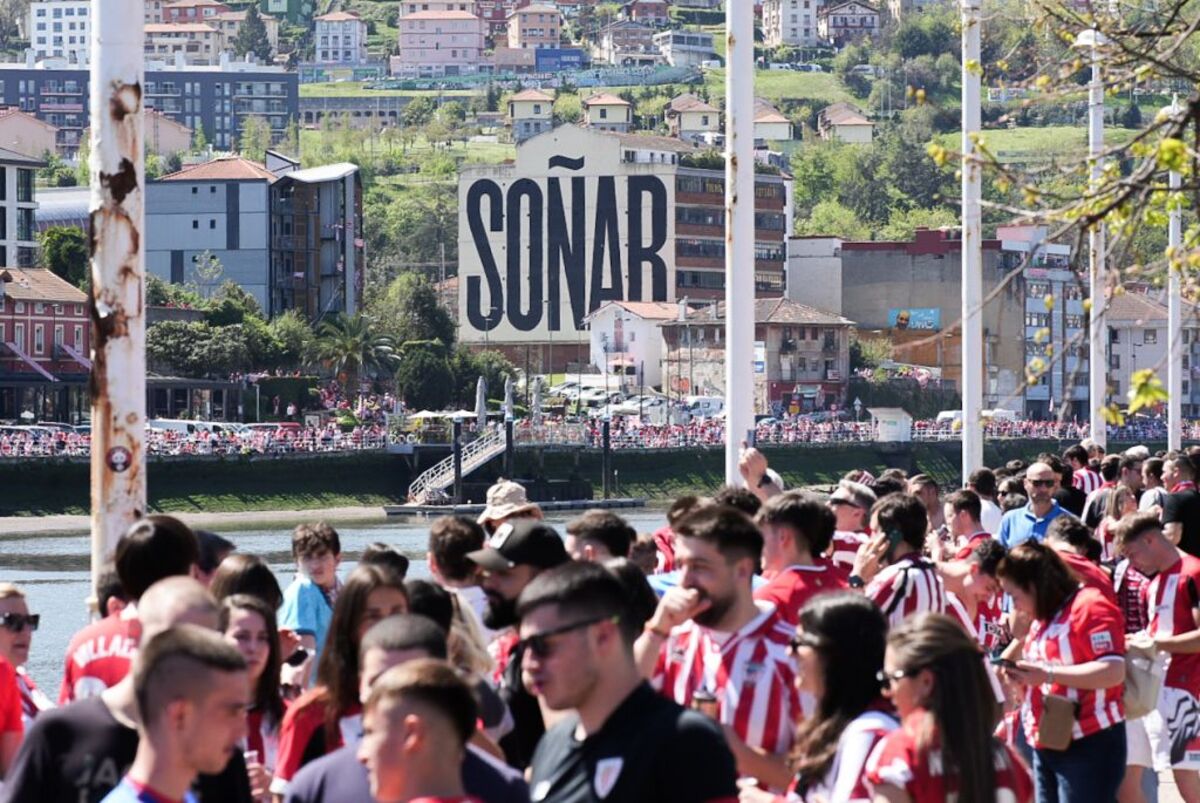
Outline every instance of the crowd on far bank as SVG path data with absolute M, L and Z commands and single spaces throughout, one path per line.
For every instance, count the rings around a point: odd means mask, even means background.
M 741 450 L 738 484 L 694 489 L 675 500 L 654 532 L 639 533 L 615 512 L 592 509 L 557 530 L 516 481 L 496 482 L 478 519 L 451 515 L 431 521 L 425 550 L 411 555 L 377 542 L 352 559 L 328 523 L 300 523 L 291 537 L 297 578 L 282 589 L 267 562 L 246 547 L 160 514 L 139 519 L 121 539 L 96 589 L 95 619 L 72 637 L 53 698 L 24 672 L 44 615 L 30 608 L 20 586 L 0 581 L 0 802 L 164 803 L 168 801 L 449 803 L 614 801 L 931 803 L 1147 801 L 1169 773 L 1184 801 L 1200 800 L 1200 495 L 1196 483 L 1200 450 L 1154 454 L 1141 445 L 1112 454 L 1087 439 L 1064 450 L 973 472 L 961 488 L 941 488 L 930 475 L 858 469 L 843 477 L 827 497 L 790 489 L 755 447 Z M 409 576 L 413 559 L 424 559 L 428 577 Z

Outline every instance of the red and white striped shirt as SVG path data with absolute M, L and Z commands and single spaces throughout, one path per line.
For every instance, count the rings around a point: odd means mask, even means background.
M 1197 631 L 1194 611 L 1200 604 L 1200 559 L 1181 553 L 1181 559 L 1170 568 L 1156 575 L 1143 589 L 1149 611 L 1149 632 L 1153 635 L 1177 635 Z M 1200 695 L 1200 653 L 1175 653 L 1170 655 L 1164 682 L 1166 686 L 1185 690 L 1194 695 Z
M 786 649 L 794 630 L 770 603 L 757 602 L 760 613 L 734 634 L 720 633 L 688 621 L 674 629 L 661 648 L 652 681 L 654 688 L 683 706 L 690 707 L 695 693 L 702 688 L 717 698 L 717 721 L 732 726 L 737 735 L 750 746 L 776 754 L 786 753 L 790 749 L 801 713 L 800 693 L 794 687 L 794 665 Z
M 1074 488 L 1081 490 L 1086 494 L 1090 494 L 1101 486 L 1103 481 L 1099 473 L 1089 467 L 1085 467 L 1075 470 L 1072 477 L 1072 483 Z
M 929 715 L 921 708 L 907 716 L 900 728 L 888 734 L 874 750 L 867 764 L 867 780 L 872 788 L 885 785 L 904 790 L 913 803 L 942 803 L 956 799 L 957 779 L 944 777 L 939 733 L 935 731 L 928 744 L 924 744 L 924 718 Z M 998 742 L 995 746 L 995 800 L 999 803 L 1026 803 L 1034 799 L 1034 784 L 1030 772 L 1013 749 Z
M 782 570 L 754 592 L 754 598 L 775 605 L 783 619 L 791 624 L 797 624 L 800 610 L 810 599 L 818 594 L 846 589 L 848 585 L 846 575 L 821 558 L 821 562 L 815 565 L 792 565 Z
M 833 536 L 829 553 L 831 561 L 834 565 L 848 574 L 853 570 L 854 562 L 859 548 L 869 540 L 869 536 L 864 532 L 857 532 L 836 530 Z
M 866 588 L 866 594 L 886 615 L 890 626 L 894 626 L 914 615 L 926 612 L 944 613 L 946 605 L 943 582 L 934 565 L 915 553 L 911 553 L 884 569 Z
M 1097 660 L 1121 661 L 1125 650 L 1124 622 L 1120 609 L 1093 587 L 1080 587 L 1049 622 L 1035 619 L 1025 640 L 1024 656 L 1028 661 L 1053 667 L 1078 665 Z M 1033 747 L 1041 747 L 1037 730 L 1046 695 L 1061 695 L 1077 702 L 1078 711 L 1073 729 L 1073 739 L 1078 740 L 1124 721 L 1123 684 L 1100 690 L 1077 689 L 1055 683 L 1027 687 L 1023 716 L 1027 740 Z
M 893 713 L 878 708 L 865 711 L 848 724 L 839 737 L 837 750 L 832 764 L 825 776 L 801 792 L 797 789 L 799 779 L 792 784 L 785 799 L 790 803 L 868 803 L 873 799 L 866 781 L 866 763 L 878 743 L 888 734 L 898 728 L 898 722 Z

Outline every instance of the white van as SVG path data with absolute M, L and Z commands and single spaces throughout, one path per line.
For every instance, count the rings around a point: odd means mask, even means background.
M 175 419 L 152 419 L 147 422 L 147 428 L 153 431 L 170 432 L 181 434 L 194 434 L 198 432 L 213 432 L 213 425 L 209 422 Z
M 720 413 L 724 410 L 724 399 L 720 397 L 702 396 L 688 396 L 685 401 L 687 410 L 692 416 L 703 418 L 713 417 Z

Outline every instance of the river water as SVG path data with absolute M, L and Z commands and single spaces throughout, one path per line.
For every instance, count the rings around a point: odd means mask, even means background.
M 66 648 L 72 635 L 88 622 L 85 600 L 89 594 L 90 541 L 86 532 L 25 536 L 0 537 L 0 580 L 17 583 L 26 593 L 31 613 L 41 614 L 40 628 L 34 635 L 27 670 L 52 699 L 57 699 Z M 345 578 L 361 550 L 370 543 L 380 541 L 392 545 L 411 559 L 409 578 L 429 577 L 426 555 L 428 521 L 411 521 L 337 526 L 343 550 L 343 562 L 339 573 Z M 293 580 L 295 568 L 290 555 L 291 526 L 281 526 L 250 529 L 224 529 L 218 530 L 237 545 L 238 550 L 263 556 L 275 571 L 282 588 Z M 634 510 L 624 517 L 640 532 L 650 532 L 666 523 L 662 511 Z M 548 520 L 559 529 L 575 514 L 559 514 Z

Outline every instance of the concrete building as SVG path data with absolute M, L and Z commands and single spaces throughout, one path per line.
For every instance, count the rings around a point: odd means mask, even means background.
M 32 267 L 35 263 L 37 250 L 35 221 L 38 204 L 35 195 L 35 176 L 38 169 L 45 166 L 45 161 L 16 152 L 0 148 L 0 266 Z
M 700 67 L 703 62 L 717 58 L 712 34 L 694 31 L 669 30 L 654 34 L 653 39 L 667 63 L 675 67 Z
M 508 104 L 508 118 L 511 128 L 513 142 L 520 143 L 553 127 L 553 117 L 554 97 L 535 88 L 519 92 L 511 97 Z
M 641 65 L 652 66 L 663 61 L 662 55 L 654 40 L 654 29 L 646 25 L 628 21 L 618 21 L 603 27 L 599 33 L 594 51 L 594 60 L 613 66 L 636 66 Z
M 929 367 L 932 374 L 958 386 L 962 373 L 961 334 L 950 325 L 961 318 L 961 241 L 955 232 L 919 229 L 910 242 L 850 242 L 831 237 L 791 238 L 787 284 L 789 298 L 808 304 L 827 303 L 829 309 L 856 321 L 861 333 L 890 341 L 896 362 Z M 978 356 L 986 367 L 984 382 L 985 407 L 1012 407 L 1021 403 L 1025 374 L 1025 280 L 1020 276 L 1009 282 L 983 306 L 984 353 Z M 986 298 L 1007 276 L 1000 240 L 984 240 L 983 289 Z
M 247 11 L 236 11 L 222 12 L 208 18 L 207 23 L 219 30 L 224 38 L 224 47 L 230 48 L 247 16 Z M 260 18 L 263 23 L 272 53 L 278 52 L 279 27 L 279 20 L 270 15 L 260 13 Z
M 854 322 L 839 315 L 785 299 L 757 299 L 755 303 L 755 324 L 754 385 L 756 414 L 778 415 L 789 411 L 807 412 L 845 407 L 849 375 L 850 332 Z M 679 319 L 661 323 L 665 354 L 663 373 L 672 394 L 725 396 L 725 305 L 722 300 L 689 312 Z
M 245 116 L 255 115 L 266 120 L 275 139 L 282 137 L 290 120 L 297 117 L 299 107 L 298 74 L 276 67 L 246 62 L 228 61 L 222 56 L 218 64 L 208 66 L 168 65 L 161 62 L 147 62 L 143 103 L 193 130 L 202 125 L 207 138 L 219 150 L 232 148 Z M 58 128 L 59 154 L 70 157 L 77 153 L 82 134 L 89 124 L 89 72 L 85 69 L 73 68 L 58 60 L 35 63 L 0 63 L 0 106 L 15 106 Z
M 191 23 L 204 22 L 220 14 L 232 11 L 231 7 L 217 0 L 178 0 L 174 2 L 164 3 L 162 7 L 162 22 L 167 24 L 176 23 Z
M 515 9 L 508 19 L 507 42 L 509 48 L 520 50 L 533 50 L 547 48 L 557 48 L 561 46 L 562 30 L 562 14 L 556 7 L 543 4 L 534 4 Z
M 847 1 L 829 5 L 819 11 L 817 17 L 817 28 L 819 37 L 840 47 L 850 42 L 878 36 L 881 31 L 880 14 L 874 7 L 858 0 Z
M 39 158 L 48 153 L 57 153 L 58 131 L 57 127 L 38 119 L 34 116 L 15 107 L 0 109 L 0 148 L 32 157 Z
M 301 97 L 299 101 L 300 125 L 307 127 L 318 127 L 328 114 L 339 120 L 346 119 L 354 129 L 366 127 L 376 130 L 385 127 L 395 127 L 401 124 L 403 109 L 413 100 L 413 96 L 391 95 L 364 90 L 361 94 L 341 96 L 313 96 Z
M 90 369 L 90 321 L 87 295 L 47 269 L 28 267 L 0 267 L 0 420 L 21 420 L 23 412 L 31 414 L 41 421 L 79 421 L 90 407 L 87 386 Z
M 34 59 L 61 58 L 74 65 L 85 65 L 89 62 L 91 0 L 33 0 L 28 7 L 27 34 Z
M 641 383 L 650 388 L 662 386 L 663 337 L 659 324 L 675 319 L 679 314 L 679 305 L 666 302 L 642 302 L 612 301 L 604 304 L 584 319 L 588 323 L 591 365 L 599 369 L 601 373 L 622 377 L 641 375 Z
M 622 133 L 628 132 L 632 127 L 632 104 L 625 100 L 609 93 L 598 93 L 582 100 L 582 104 L 585 126 L 603 131 Z
M 793 127 L 791 121 L 772 105 L 761 98 L 756 98 L 754 120 L 754 136 L 756 147 L 761 147 L 772 141 L 789 142 L 793 140 Z
M 673 99 L 665 108 L 664 115 L 671 136 L 699 145 L 711 134 L 722 131 L 722 120 L 720 111 L 694 95 L 685 93 Z
M 632 0 L 624 3 L 621 10 L 622 19 L 655 27 L 665 27 L 670 23 L 669 4 L 666 0 Z
M 206 23 L 165 23 L 145 25 L 144 52 L 147 58 L 172 61 L 182 57 L 184 63 L 191 65 L 210 65 L 216 63 L 224 47 L 224 36 L 218 29 Z
M 459 338 L 472 346 L 502 350 L 519 363 L 541 370 L 564 370 L 567 363 L 590 359 L 584 317 L 609 301 L 673 302 L 680 298 L 715 299 L 724 295 L 724 170 L 688 165 L 701 154 L 694 146 L 674 138 L 602 132 L 594 128 L 567 125 L 556 128 L 519 144 L 514 164 L 462 167 L 459 182 Z M 756 181 L 756 290 L 763 298 L 783 295 L 789 189 L 782 176 L 760 173 Z
M 314 52 L 317 63 L 338 65 L 357 66 L 367 62 L 367 25 L 356 13 L 339 11 L 316 17 L 314 21 Z
M 145 0 L 144 5 L 144 24 L 161 24 L 163 21 L 163 6 L 170 0 Z
M 427 78 L 471 74 L 478 71 L 484 45 L 485 28 L 482 19 L 468 12 L 460 11 L 423 11 L 406 15 L 399 20 L 399 76 L 407 78 Z
M 887 4 L 890 18 L 898 23 L 906 16 L 923 13 L 928 8 L 934 6 L 942 6 L 941 0 L 888 0 Z
M 858 144 L 870 144 L 873 136 L 873 123 L 856 107 L 849 103 L 839 102 L 826 107 L 818 113 L 817 132 L 822 139 Z
M 764 0 L 762 29 L 765 45 L 769 48 L 776 48 L 781 46 L 798 47 L 812 47 L 822 43 L 818 31 L 818 12 L 825 6 L 825 0 Z
M 1133 374 L 1140 370 L 1150 369 L 1157 372 L 1165 385 L 1168 341 L 1168 311 L 1165 305 L 1147 295 L 1127 291 L 1109 298 L 1106 318 L 1108 361 L 1108 403 L 1124 407 L 1127 403 Z M 1181 404 L 1190 406 L 1192 402 L 1192 379 L 1189 358 L 1184 364 L 1186 372 L 1182 384 L 1183 395 Z M 1194 330 L 1197 324 L 1195 306 L 1185 303 L 1181 307 L 1185 325 Z M 1082 372 L 1082 380 L 1086 385 L 1088 373 Z
M 194 283 L 206 294 L 212 294 L 224 280 L 232 280 L 253 296 L 265 311 L 270 311 L 269 273 L 270 257 L 268 236 L 269 188 L 277 178 L 260 164 L 240 157 L 224 157 L 191 166 L 148 183 L 146 205 L 146 267 L 148 272 L 174 284 Z M 217 259 L 224 270 L 218 278 L 206 278 L 197 273 L 197 265 L 205 252 Z
M 361 308 L 365 261 L 365 246 L 363 238 L 362 181 L 358 167 L 347 162 L 281 173 L 270 189 L 271 294 L 270 313 L 274 315 L 294 309 L 312 322 L 340 312 L 353 315 Z
M 461 11 L 476 15 L 476 0 L 402 0 L 398 9 L 399 18 L 423 11 Z

